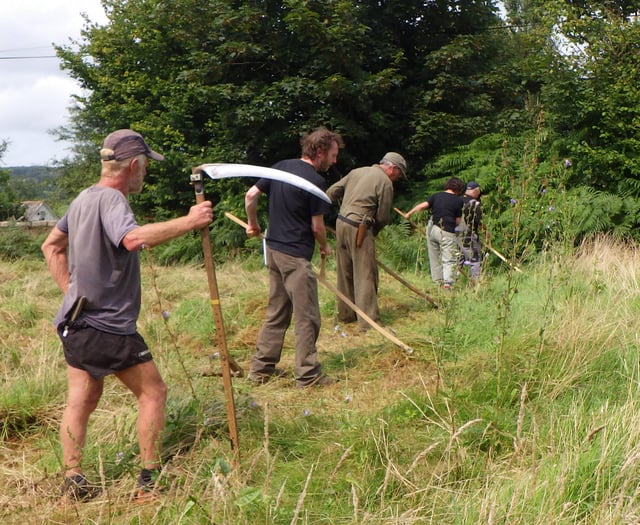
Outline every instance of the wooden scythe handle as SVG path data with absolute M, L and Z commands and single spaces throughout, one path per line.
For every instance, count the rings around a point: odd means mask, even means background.
M 376 264 L 386 272 L 412 291 L 429 302 L 434 308 L 438 308 L 438 305 L 434 299 L 414 286 L 386 265 L 380 261 L 376 259 Z
M 382 335 L 404 350 L 407 354 L 411 354 L 415 351 L 396 337 L 386 329 L 378 324 L 342 293 L 325 279 L 324 275 L 324 257 L 323 259 L 321 273 L 314 272 L 318 281 L 344 302 L 365 320 L 368 324 Z M 225 216 L 234 222 L 246 228 L 249 225 L 229 212 L 225 212 Z
M 366 321 L 369 325 L 386 338 L 398 346 L 409 355 L 413 354 L 414 350 L 396 337 L 388 330 L 377 323 L 371 318 L 354 303 L 337 289 L 337 288 L 328 282 L 323 276 L 316 274 L 316 278 L 328 289 L 351 308 Z
M 392 277 L 415 293 L 429 302 L 434 308 L 438 308 L 438 305 L 434 299 L 422 291 L 417 288 L 389 267 L 377 259 L 376 260 L 376 264 L 387 273 Z M 326 227 L 326 229 L 336 235 L 336 231 L 330 227 Z
M 519 273 L 523 273 L 522 269 L 521 269 L 517 266 L 512 264 L 508 261 L 506 257 L 492 247 L 491 244 L 487 243 L 487 246 L 491 252 L 495 254 L 495 255 L 509 266 Z
M 239 440 L 233 391 L 231 367 L 235 368 L 237 375 L 242 375 L 242 370 L 230 356 L 227 348 L 225 331 L 213 258 L 209 228 L 207 226 L 200 230 L 205 265 L 207 273 L 212 309 L 216 325 L 216 331 L 221 363 L 224 391 L 226 400 L 227 414 L 231 444 L 236 456 L 236 462 L 239 457 Z M 205 200 L 202 180 L 198 181 L 194 182 L 196 203 L 200 203 Z
M 409 219 L 406 218 L 404 213 L 399 209 L 396 207 L 394 207 L 394 211 L 395 211 L 401 216 L 415 229 L 419 230 L 420 228 L 420 226 Z

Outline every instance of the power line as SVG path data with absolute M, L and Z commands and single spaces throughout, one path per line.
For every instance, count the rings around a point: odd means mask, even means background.
M 31 51 L 37 49 L 47 49 L 52 47 L 52 45 L 48 45 L 44 46 L 37 46 L 21 48 L 0 49 L 0 53 L 16 52 L 21 51 Z
M 16 56 L 0 57 L 0 60 L 21 60 L 32 59 L 59 58 L 55 55 L 42 55 L 38 56 Z

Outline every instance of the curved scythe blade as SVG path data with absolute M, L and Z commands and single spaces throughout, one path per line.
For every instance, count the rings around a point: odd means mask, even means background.
M 213 164 L 204 164 L 198 167 L 212 179 L 216 179 L 240 177 L 265 178 L 287 183 L 313 194 L 331 205 L 331 201 L 325 192 L 312 183 L 301 177 L 281 170 L 245 164 L 215 163 Z

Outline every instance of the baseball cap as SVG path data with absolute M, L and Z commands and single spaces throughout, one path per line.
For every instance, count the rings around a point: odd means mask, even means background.
M 479 184 L 475 181 L 471 181 L 467 183 L 467 189 L 470 190 L 478 188 L 480 188 Z
M 406 161 L 403 156 L 398 153 L 394 152 L 388 152 L 383 157 L 382 161 L 386 161 L 398 167 L 403 177 L 407 178 L 406 172 L 407 170 L 407 165 Z
M 164 160 L 164 156 L 152 150 L 147 144 L 144 139 L 140 134 L 129 129 L 120 129 L 109 134 L 105 139 L 100 154 L 101 160 L 109 161 L 110 160 L 125 160 L 136 156 L 140 154 L 144 154 L 149 158 L 159 161 Z

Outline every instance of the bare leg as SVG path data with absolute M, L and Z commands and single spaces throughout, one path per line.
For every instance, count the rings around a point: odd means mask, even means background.
M 165 406 L 167 395 L 167 388 L 154 362 L 149 361 L 144 363 L 130 367 L 115 374 L 133 393 L 138 401 L 138 413 L 137 428 L 142 468 L 152 469 L 160 466 L 161 433 L 164 427 L 165 417 Z
M 60 429 L 65 475 L 70 476 L 82 473 L 81 465 L 82 455 L 86 437 L 88 421 L 91 414 L 96 408 L 103 391 L 103 379 L 95 379 L 85 371 L 68 366 L 67 371 L 68 391 L 67 404 L 63 416 Z

